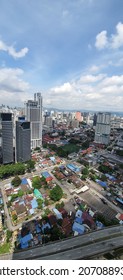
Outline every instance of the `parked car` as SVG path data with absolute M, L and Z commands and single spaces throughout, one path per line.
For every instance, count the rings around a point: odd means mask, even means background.
M 101 200 L 104 204 L 108 204 L 106 200 L 103 198 L 101 198 Z
M 114 200 L 111 202 L 117 206 L 119 204 Z
M 78 198 L 77 197 L 76 202 L 79 206 L 82 202 L 82 200 Z

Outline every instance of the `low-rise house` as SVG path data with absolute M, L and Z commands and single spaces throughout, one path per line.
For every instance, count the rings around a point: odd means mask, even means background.
M 53 208 L 52 210 L 56 216 L 57 219 L 63 219 L 62 215 L 59 210 L 58 212 L 58 209 L 54 208 Z
M 32 239 L 33 241 L 33 235 L 29 233 L 30 234 L 25 235 L 25 236 L 20 238 L 20 245 L 22 249 L 25 249 L 29 247 L 29 243 Z
M 50 225 L 53 226 L 57 224 L 57 220 L 55 215 L 51 214 L 49 214 L 48 217 Z
M 59 211 L 62 215 L 63 219 L 67 217 L 68 215 L 67 211 L 63 208 L 60 208 Z
M 75 235 L 79 235 L 84 234 L 85 230 L 85 227 L 82 225 L 76 222 L 74 222 L 72 228 L 72 230 L 75 234 Z M 78 234 L 76 234 L 76 233 L 77 233 Z
M 67 238 L 71 233 L 72 231 L 72 222 L 70 218 L 69 217 L 65 217 L 64 219 L 63 217 L 62 224 L 62 228 L 63 232 Z
M 49 223 L 47 221 L 47 223 L 44 221 L 41 228 L 43 233 L 46 231 L 44 230 L 51 229 L 51 227 Z
M 15 210 L 18 218 L 21 219 L 19 218 L 24 218 L 27 214 L 27 210 L 25 205 L 23 204 L 19 204 L 21 205 L 18 204 L 16 205 L 15 206 Z

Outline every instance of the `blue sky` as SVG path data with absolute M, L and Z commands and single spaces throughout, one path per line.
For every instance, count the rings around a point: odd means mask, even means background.
M 93 110 L 123 111 L 123 12 L 123 0 L 24 0 L 0 0 L 0 94 L 1 104 L 17 106 L 23 106 L 24 101 L 33 97 L 33 93 L 37 91 L 42 92 L 43 100 L 43 105 L 49 107 L 55 107 L 60 109 Z

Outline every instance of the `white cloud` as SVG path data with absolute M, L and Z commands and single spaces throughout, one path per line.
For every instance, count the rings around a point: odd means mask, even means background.
M 66 109 L 80 110 L 84 109 L 97 110 L 95 111 L 102 110 L 109 110 L 122 111 L 123 97 L 123 75 L 112 76 L 108 76 L 105 74 L 101 73 L 98 75 L 83 75 L 78 79 L 73 80 L 65 83 L 60 86 L 55 87 L 49 90 L 45 96 L 48 101 L 50 100 L 50 106 L 61 109 Z M 44 99 L 44 107 L 45 105 L 45 97 Z
M 112 48 L 115 49 L 120 47 L 123 46 L 123 23 L 119 22 L 116 27 L 116 34 L 111 36 L 111 43 L 110 43 Z
M 6 44 L 1 40 L 0 41 L 0 50 L 3 51 L 8 52 L 8 54 L 12 56 L 14 59 L 18 58 L 22 58 L 23 57 L 27 54 L 28 50 L 28 48 L 26 47 L 17 52 L 13 46 L 9 46 Z
M 79 81 L 79 82 L 84 84 L 87 83 L 93 83 L 97 82 L 101 80 L 105 77 L 105 74 L 100 74 L 98 75 L 89 75 L 81 76 L 80 80 Z
M 105 48 L 105 46 L 106 48 L 108 44 L 107 31 L 105 30 L 103 31 L 98 34 L 97 34 L 96 38 L 96 42 L 95 43 L 96 48 L 100 50 Z
M 30 87 L 29 84 L 22 79 L 22 75 L 24 74 L 23 70 L 19 68 L 0 68 L 0 91 L 1 103 L 11 105 L 21 105 L 19 104 L 23 105 L 23 103 L 28 97 L 29 99 L 29 91 Z
M 52 88 L 51 91 L 55 93 L 62 93 L 66 92 L 67 93 L 71 92 L 72 88 L 71 84 L 68 82 L 66 83 L 65 83 L 61 86 Z
M 111 34 L 111 35 L 109 38 L 107 35 L 107 31 L 105 30 L 102 31 L 98 34 L 97 34 L 96 38 L 95 47 L 99 50 L 106 48 L 113 49 L 117 49 L 121 47 L 123 47 L 123 23 L 119 22 L 116 26 L 116 32 L 115 34 Z
M 94 73 L 98 72 L 100 69 L 100 67 L 95 65 L 93 65 L 89 68 L 89 72 Z

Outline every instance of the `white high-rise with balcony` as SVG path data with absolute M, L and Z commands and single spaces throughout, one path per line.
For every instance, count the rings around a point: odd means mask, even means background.
M 101 144 L 108 145 L 110 141 L 110 137 L 111 121 L 111 115 L 112 114 L 108 113 L 99 112 L 97 115 L 97 120 L 95 132 L 95 142 Z
M 34 96 L 34 100 L 29 100 L 26 102 L 25 103 L 25 112 L 26 120 L 30 122 L 31 134 L 31 148 L 33 149 L 37 147 L 41 147 L 42 143 L 42 98 L 41 93 L 35 93 Z

